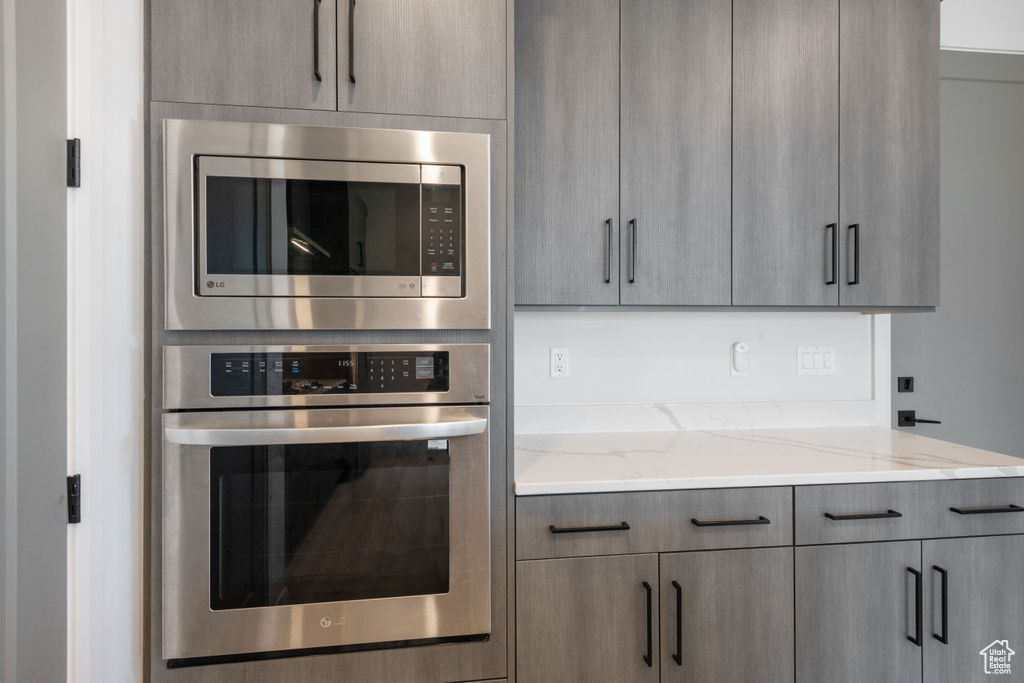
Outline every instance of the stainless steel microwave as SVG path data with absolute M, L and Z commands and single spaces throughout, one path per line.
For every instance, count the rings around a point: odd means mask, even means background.
M 476 134 L 200 121 L 168 120 L 164 122 L 166 328 L 173 329 L 489 329 L 490 170 L 489 136 Z

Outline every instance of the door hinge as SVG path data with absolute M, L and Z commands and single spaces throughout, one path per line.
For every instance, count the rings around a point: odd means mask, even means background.
M 67 515 L 69 524 L 77 524 L 81 522 L 81 474 L 67 476 Z
M 74 187 L 76 188 L 81 186 L 81 140 L 77 138 L 67 140 L 67 187 Z

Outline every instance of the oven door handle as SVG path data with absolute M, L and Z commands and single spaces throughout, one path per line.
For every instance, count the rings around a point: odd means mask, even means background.
M 481 434 L 487 427 L 487 418 L 423 423 L 310 427 L 205 427 L 199 428 L 177 427 L 164 427 L 164 435 L 167 442 L 184 445 L 209 446 L 247 446 L 398 441 L 451 438 Z

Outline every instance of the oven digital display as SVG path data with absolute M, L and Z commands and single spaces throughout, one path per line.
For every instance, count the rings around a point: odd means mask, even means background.
M 211 357 L 210 390 L 212 396 L 262 396 L 326 394 L 447 392 L 449 388 L 449 352 L 372 352 L 214 353 Z

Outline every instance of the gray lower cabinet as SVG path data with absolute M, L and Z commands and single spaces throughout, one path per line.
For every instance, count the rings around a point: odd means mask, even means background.
M 573 305 L 660 304 L 730 304 L 731 90 L 732 10 L 729 0 L 516 0 L 516 303 Z
M 656 683 L 659 679 L 659 639 L 655 636 L 658 620 L 658 555 L 644 554 L 517 562 L 516 587 L 517 600 L 516 653 L 517 682 L 522 683 L 595 683 L 603 681 L 619 683 Z
M 304 2 L 277 0 L 162 0 L 150 3 L 150 69 L 153 100 L 289 108 L 335 110 L 337 106 L 335 0 L 311 0 Z
M 790 683 L 793 679 L 793 549 L 784 547 L 687 553 L 631 555 L 524 561 L 517 563 L 517 680 L 521 683 L 582 683 L 646 681 L 701 683 Z M 740 648 L 741 656 L 729 654 L 730 648 Z
M 909 639 L 917 639 L 917 572 L 921 573 L 921 544 L 917 540 L 894 543 L 850 544 L 796 548 L 795 576 L 796 588 L 796 683 L 820 683 L 824 681 L 845 681 L 851 683 L 917 683 L 921 681 L 922 669 L 921 648 Z
M 697 683 L 792 683 L 794 674 L 793 643 L 793 548 L 785 547 L 670 554 L 661 556 L 661 678 L 662 682 Z
M 924 683 L 980 683 L 993 680 L 1024 681 L 1024 536 L 996 536 L 925 541 L 923 545 L 923 570 L 925 574 L 926 608 L 924 643 Z
M 337 16 L 339 93 L 338 110 L 345 111 L 501 119 L 506 118 L 506 0 L 357 0 L 339 0 Z

